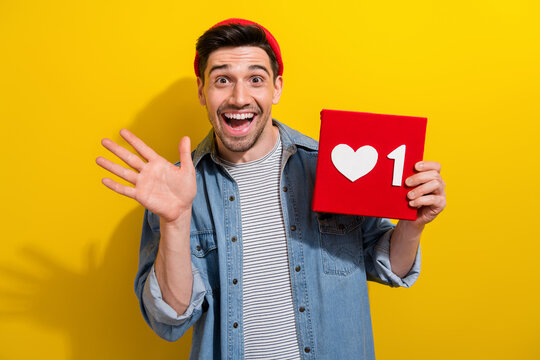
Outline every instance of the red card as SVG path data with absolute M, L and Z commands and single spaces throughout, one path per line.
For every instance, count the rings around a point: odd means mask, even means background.
M 319 149 L 313 203 L 313 210 L 319 212 L 338 213 L 412 220 L 416 220 L 417 210 L 408 205 L 407 193 L 412 189 L 404 185 L 405 179 L 415 173 L 414 164 L 422 160 L 423 156 L 427 118 L 329 110 L 322 110 Z

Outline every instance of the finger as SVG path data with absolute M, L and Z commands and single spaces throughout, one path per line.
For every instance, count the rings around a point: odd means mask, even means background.
M 120 132 L 120 134 L 140 155 L 144 158 L 149 161 L 159 156 L 157 153 L 148 146 L 141 140 L 128 130 L 123 128 Z
M 135 188 L 120 184 L 108 178 L 102 178 L 102 183 L 110 189 L 120 194 L 128 197 L 134 199 L 135 197 Z
M 180 162 L 181 166 L 184 166 L 193 167 L 193 165 L 191 155 L 191 144 L 190 139 L 188 136 L 184 136 L 181 140 L 179 144 Z
M 420 161 L 415 164 L 415 169 L 419 171 L 422 171 L 435 170 L 440 173 L 441 169 L 441 164 L 437 162 L 431 161 Z
M 441 209 L 444 208 L 445 204 L 445 197 L 441 195 L 435 195 L 429 194 L 431 195 L 425 195 L 421 197 L 414 200 L 409 201 L 409 205 L 412 207 L 418 208 L 424 206 L 431 206 L 437 209 Z
M 437 180 L 433 180 L 419 186 L 408 192 L 407 196 L 411 201 L 421 196 L 429 194 L 434 194 L 436 195 L 441 194 L 444 190 L 444 184 Z
M 413 175 L 412 175 L 405 180 L 406 185 L 411 187 L 420 185 L 428 182 L 434 180 L 439 180 L 443 181 L 439 173 L 435 170 L 428 170 L 430 171 L 425 171 L 417 173 Z
M 145 164 L 143 160 L 128 150 L 117 144 L 113 141 L 109 139 L 105 138 L 101 142 L 104 147 L 110 151 L 127 164 L 136 170 L 141 171 Z
M 107 159 L 99 156 L 96 160 L 96 163 L 103 168 L 125 180 L 135 185 L 137 177 L 137 173 L 131 170 L 117 164 Z

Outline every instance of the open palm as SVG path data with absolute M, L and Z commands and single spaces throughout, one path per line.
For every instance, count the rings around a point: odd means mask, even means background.
M 109 178 L 105 178 L 101 181 L 109 188 L 118 193 L 134 199 L 146 208 L 169 222 L 176 220 L 182 213 L 190 209 L 196 193 L 195 169 L 191 160 L 190 147 L 190 141 L 188 137 L 182 138 L 179 147 L 181 166 L 176 166 L 159 155 L 141 140 L 124 128 L 120 134 L 137 152 L 146 162 L 138 156 L 109 139 L 102 139 L 103 146 L 121 159 L 134 170 L 119 165 L 102 157 L 96 158 L 96 163 L 110 172 L 131 183 L 134 187 L 123 185 Z

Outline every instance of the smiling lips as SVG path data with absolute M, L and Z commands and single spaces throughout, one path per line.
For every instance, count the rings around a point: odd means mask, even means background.
M 256 115 L 254 112 L 245 112 L 241 113 L 235 112 L 223 112 L 222 116 L 229 131 L 230 132 L 237 135 L 242 135 L 248 132 L 251 124 Z

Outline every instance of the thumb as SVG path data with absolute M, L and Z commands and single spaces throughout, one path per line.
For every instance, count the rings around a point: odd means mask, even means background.
M 181 166 L 193 167 L 193 164 L 191 156 L 191 142 L 189 137 L 188 136 L 184 136 L 181 140 L 179 144 L 179 149 Z

